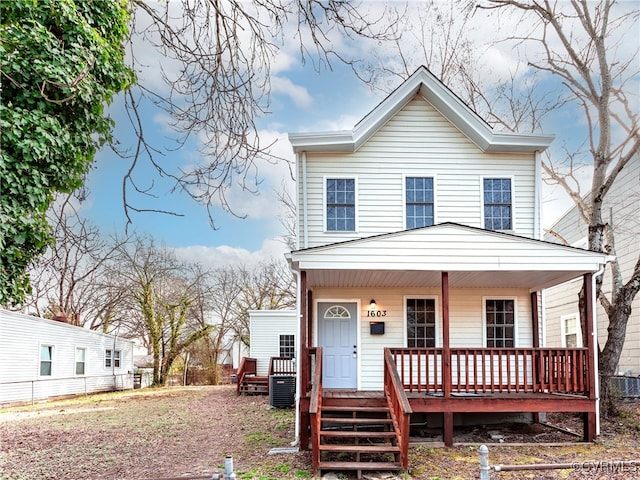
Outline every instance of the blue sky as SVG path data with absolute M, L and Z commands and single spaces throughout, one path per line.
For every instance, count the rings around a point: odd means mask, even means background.
M 137 170 L 136 179 L 142 187 L 149 187 L 153 180 L 155 198 L 151 199 L 130 194 L 130 199 L 136 206 L 179 212 L 185 216 L 179 217 L 154 213 L 132 214 L 133 223 L 128 230 L 151 235 L 158 242 L 177 249 L 190 258 L 201 260 L 205 257 L 212 265 L 236 261 L 246 262 L 270 256 L 281 256 L 286 250 L 282 243 L 274 239 L 283 233 L 275 191 L 280 189 L 283 178 L 293 193 L 293 184 L 286 165 L 262 165 L 259 172 L 263 179 L 259 196 L 238 192 L 231 192 L 232 205 L 238 213 L 248 215 L 244 220 L 217 209 L 214 213 L 217 231 L 210 227 L 205 207 L 197 204 L 185 194 L 178 193 L 168 194 L 173 184 L 162 179 L 147 165 Z M 331 70 L 316 71 L 311 63 L 300 62 L 296 41 L 290 46 L 284 44 L 272 64 L 272 82 L 271 113 L 259 119 L 258 124 L 266 143 L 278 139 L 272 152 L 293 161 L 294 156 L 285 134 L 291 132 L 349 129 L 385 96 L 380 92 L 373 92 L 356 78 L 351 69 L 335 61 Z M 83 207 L 84 214 L 106 233 L 123 233 L 126 222 L 122 201 L 122 177 L 130 165 L 107 148 L 97 154 L 95 167 L 89 176 L 88 183 L 90 194 Z M 485 58 L 490 59 L 491 70 L 486 72 L 486 77 L 504 74 L 523 62 L 512 48 L 507 44 L 488 46 L 496 33 L 496 24 L 476 17 L 470 35 Z M 167 120 L 163 112 L 148 105 L 143 109 L 146 134 L 151 143 L 157 146 L 168 144 Z M 341 52 L 364 60 L 375 51 L 385 50 L 379 46 L 363 41 L 349 41 L 333 33 L 334 47 Z M 118 97 L 110 107 L 110 113 L 116 122 L 115 137 L 124 146 L 131 145 L 132 137 L 125 115 L 122 97 Z M 546 189 L 544 211 L 546 224 L 570 207 L 566 196 L 557 190 Z M 183 148 L 168 153 L 161 161 L 176 165 L 188 163 L 199 157 L 196 142 L 191 142 Z M 544 132 L 553 134 L 555 125 L 566 129 L 568 112 L 558 112 L 559 123 L 546 128 Z M 153 80 L 154 70 L 162 59 L 152 58 L 146 80 Z M 500 25 L 508 32 L 511 27 L 508 23 Z M 556 141 L 555 148 L 559 148 L 562 142 Z

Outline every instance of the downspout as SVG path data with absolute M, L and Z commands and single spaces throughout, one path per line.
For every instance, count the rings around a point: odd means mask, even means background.
M 300 272 L 293 268 L 292 264 L 290 262 L 289 266 L 296 279 L 296 287 L 297 291 L 296 298 L 296 311 L 298 315 L 296 324 L 296 360 L 296 384 L 295 419 L 294 440 L 291 444 L 291 446 L 295 446 L 299 444 L 300 438 L 300 403 L 301 381 L 301 367 L 302 363 L 300 358 L 301 352 L 301 336 L 300 319 L 302 315 L 301 311 Z
M 594 376 L 595 378 L 596 406 L 596 436 L 600 435 L 600 406 L 599 383 L 600 385 L 599 374 L 598 346 L 597 321 L 597 295 L 595 295 L 596 289 L 596 279 L 604 273 L 607 264 L 603 264 L 597 272 L 591 277 L 592 285 L 592 292 L 595 292 L 592 296 L 592 316 L 593 330 L 591 334 L 594 336 L 594 367 L 596 371 Z
M 116 349 L 117 333 L 114 333 L 113 345 L 112 354 L 112 358 L 111 362 L 112 366 L 112 372 L 114 384 L 114 391 L 117 391 L 117 382 L 115 372 L 115 353 Z
M 535 161 L 534 173 L 535 177 L 534 200 L 534 230 L 533 235 L 534 239 L 541 240 L 542 238 L 542 228 L 541 230 L 542 220 L 541 216 L 542 208 L 541 204 L 542 200 L 541 188 L 542 182 L 542 171 L 540 151 L 536 151 L 534 155 Z
M 303 213 L 303 237 L 302 242 L 298 242 L 298 248 L 308 248 L 308 197 L 307 174 L 307 155 L 306 151 L 301 152 L 302 172 L 302 178 L 301 185 L 302 191 Z

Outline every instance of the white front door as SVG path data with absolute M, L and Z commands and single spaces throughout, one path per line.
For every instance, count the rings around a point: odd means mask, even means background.
M 318 307 L 318 344 L 323 350 L 323 362 L 322 366 L 323 378 L 323 388 L 332 389 L 357 389 L 357 303 L 331 302 L 319 302 Z

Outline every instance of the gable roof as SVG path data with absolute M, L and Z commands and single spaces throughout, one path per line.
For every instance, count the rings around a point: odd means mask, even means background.
M 496 132 L 481 118 L 426 68 L 422 66 L 349 131 L 302 133 L 289 133 L 289 139 L 295 152 L 307 151 L 312 152 L 353 152 L 358 150 L 369 138 L 412 99 L 418 94 L 432 105 L 449 121 L 484 152 L 525 152 L 544 151 L 555 137 L 547 135 L 523 134 L 511 132 Z
M 590 272 L 595 272 L 610 258 L 605 254 L 499 232 L 490 231 L 453 223 L 442 224 L 386 234 L 295 251 L 290 253 L 290 261 L 295 270 L 305 270 L 310 284 L 318 286 L 412 286 L 439 285 L 441 272 L 449 272 L 452 286 L 461 287 L 477 287 L 484 286 L 529 288 L 537 290 L 569 280 Z

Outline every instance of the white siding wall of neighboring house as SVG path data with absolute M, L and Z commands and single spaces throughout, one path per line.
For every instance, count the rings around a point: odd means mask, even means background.
M 399 231 L 404 228 L 403 175 L 435 176 L 435 223 L 454 222 L 479 227 L 483 225 L 482 198 L 482 178 L 512 178 L 514 233 L 527 237 L 534 237 L 535 165 L 533 154 L 484 154 L 468 139 L 421 97 L 417 96 L 363 145 L 357 152 L 349 154 L 307 153 L 307 177 L 308 247 L 321 245 L 388 232 Z M 324 232 L 324 179 L 333 177 L 356 177 L 357 189 L 356 232 Z M 304 234 L 302 208 L 300 214 L 300 237 Z M 304 198 L 301 192 L 298 201 L 302 207 Z M 305 178 L 301 170 L 298 178 Z
M 603 209 L 603 219 L 614 226 L 615 242 L 615 253 L 620 265 L 623 280 L 627 282 L 640 255 L 640 157 L 636 156 L 619 176 L 606 197 Z M 577 294 L 582 282 L 571 282 L 545 291 L 546 317 L 546 343 L 550 346 L 560 346 L 560 320 L 562 315 L 578 311 L 577 302 Z M 630 371 L 634 375 L 640 375 L 640 296 L 636 296 L 632 305 L 632 311 L 628 323 L 624 348 L 621 356 L 618 371 L 622 373 Z M 553 225 L 552 230 L 560 233 L 569 244 L 577 244 L 587 237 L 587 229 L 575 208 L 570 210 Z M 598 345 L 603 346 L 607 336 L 608 317 L 598 302 L 597 316 L 598 320 Z M 608 296 L 611 291 L 611 271 L 607 267 L 603 281 L 603 290 Z M 560 241 L 549 235 L 545 238 L 551 241 Z
M 315 288 L 314 293 L 314 302 L 321 302 L 325 299 L 360 299 L 361 310 L 358 317 L 361 343 L 358 349 L 358 370 L 360 374 L 360 390 L 381 390 L 383 386 L 383 353 L 385 347 L 406 347 L 406 334 L 404 306 L 405 297 L 427 297 L 436 299 L 437 319 L 437 346 L 442 346 L 441 292 L 439 288 L 381 289 L 343 289 Z M 532 347 L 532 336 L 530 296 L 528 290 L 504 289 L 479 289 L 458 289 L 450 291 L 450 347 L 483 347 L 483 302 L 485 298 L 506 299 L 515 299 L 517 308 L 516 347 Z M 371 298 L 375 298 L 378 308 L 387 312 L 385 317 L 368 318 L 366 312 Z M 385 321 L 385 335 L 370 335 L 370 321 Z M 314 319 L 314 344 L 317 344 L 317 320 Z
M 296 311 L 280 310 L 266 310 L 262 311 L 250 311 L 250 346 L 249 357 L 257 359 L 257 375 L 266 376 L 268 373 L 270 358 L 280 356 L 279 343 L 281 335 L 294 335 L 296 348 L 298 345 L 298 318 Z
M 120 338 L 58 322 L 12 312 L 0 310 L 0 392 L 0 404 L 35 400 L 56 396 L 88 393 L 133 387 L 131 374 L 133 370 L 133 342 Z M 43 345 L 53 347 L 52 370 L 50 376 L 40 375 L 41 349 Z M 120 368 L 105 367 L 105 350 L 120 350 Z M 76 352 L 78 348 L 85 349 L 85 367 L 84 374 L 76 374 Z

